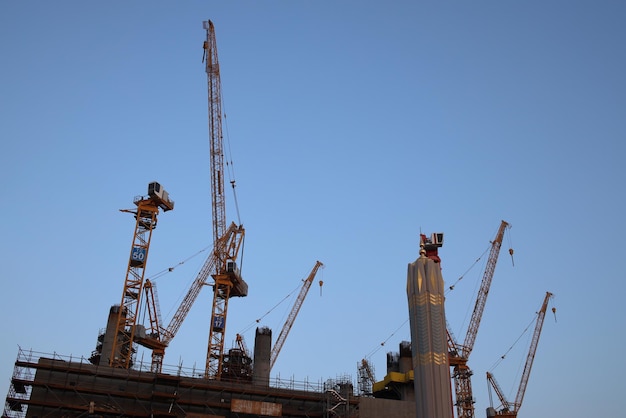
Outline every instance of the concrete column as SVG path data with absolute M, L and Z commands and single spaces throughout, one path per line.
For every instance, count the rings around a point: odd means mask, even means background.
M 255 337 L 253 367 L 253 383 L 257 385 L 269 386 L 270 372 L 270 362 L 271 346 L 272 332 L 270 328 L 266 327 L 257 328 Z

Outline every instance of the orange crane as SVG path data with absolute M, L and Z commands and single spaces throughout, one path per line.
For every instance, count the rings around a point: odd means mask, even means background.
M 160 314 L 155 284 L 147 280 L 144 288 L 147 296 L 146 300 L 150 323 L 150 330 L 142 337 L 135 336 L 135 340 L 141 345 L 152 350 L 152 358 L 151 371 L 161 373 L 165 350 L 177 333 L 203 287 L 207 284 L 208 277 L 216 271 L 217 261 L 216 254 L 222 254 L 227 251 L 236 252 L 230 249 L 238 234 L 243 233 L 243 229 L 232 222 L 224 237 L 218 241 L 217 250 L 212 251 L 200 270 L 167 327 L 163 327 Z M 243 283 L 237 282 L 237 288 L 234 294 L 241 294 L 247 291 Z
M 214 24 L 210 21 L 205 21 L 206 39 L 203 46 L 208 89 L 208 126 L 209 130 L 212 206 L 213 250 L 207 258 L 166 329 L 159 321 L 158 305 L 147 306 L 151 322 L 151 331 L 138 342 L 152 350 L 152 371 L 160 373 L 166 348 L 177 333 L 203 287 L 208 284 L 209 275 L 214 279 L 213 287 L 214 293 L 206 361 L 205 378 L 221 380 L 228 301 L 232 296 L 247 296 L 248 288 L 247 284 L 243 279 L 237 266 L 237 260 L 245 233 L 244 227 L 233 222 L 227 227 L 226 218 L 224 183 L 224 163 L 222 135 L 221 83 Z M 149 293 L 147 300 L 150 305 L 155 299 L 152 285 L 145 290 Z M 235 187 L 233 180 L 230 186 Z
M 310 288 L 313 280 L 319 268 L 323 267 L 323 263 L 317 261 L 309 275 L 304 281 L 293 307 L 273 347 L 270 354 L 270 370 L 272 369 L 292 326 Z M 320 287 L 323 282 L 320 280 Z
M 498 258 L 505 230 L 509 227 L 509 224 L 503 220 L 494 239 L 491 244 L 491 249 L 473 311 L 466 335 L 464 343 L 461 345 L 456 342 L 451 332 L 448 330 L 448 337 L 449 359 L 450 365 L 453 369 L 452 377 L 454 378 L 457 413 L 458 418 L 474 418 L 474 400 L 471 383 L 471 376 L 473 373 L 467 364 L 468 360 L 473 348 L 484 309 Z M 509 248 L 509 253 L 513 255 L 513 250 Z
M 489 372 L 486 373 L 488 382 L 494 389 L 501 403 L 501 408 L 498 412 L 493 406 L 487 408 L 487 417 L 517 417 L 518 412 L 521 407 L 528 382 L 542 329 L 549 300 L 552 298 L 553 294 L 547 291 L 542 306 L 538 313 L 535 327 L 524 368 L 515 400 L 513 403 L 507 401 L 503 391 L 498 384 L 494 376 Z M 553 307 L 553 312 L 557 311 Z M 491 399 L 491 390 L 490 392 L 490 401 Z
M 224 164 L 222 128 L 221 89 L 220 73 L 214 25 L 210 20 L 203 23 L 206 31 L 206 39 L 203 46 L 204 54 L 205 70 L 207 74 L 208 96 L 208 121 L 210 145 L 211 179 L 213 230 L 213 236 L 214 242 L 212 260 L 204 264 L 214 264 L 214 269 L 211 275 L 214 281 L 213 286 L 214 292 L 206 361 L 205 378 L 221 380 L 224 351 L 224 339 L 229 299 L 236 296 L 243 297 L 247 295 L 248 287 L 242 277 L 236 263 L 245 233 L 243 226 L 232 224 L 227 230 L 226 223 L 224 184 Z M 234 180 L 231 184 L 234 189 Z
M 165 212 L 174 209 L 174 202 L 170 199 L 168 194 L 158 182 L 151 182 L 148 186 L 148 196 L 136 196 L 133 203 L 137 206 L 137 210 L 123 210 L 124 212 L 133 213 L 136 221 L 126 275 L 116 325 L 109 362 L 109 366 L 129 369 L 132 365 L 132 358 L 135 350 L 133 346 L 136 330 L 138 309 L 140 305 L 142 293 L 144 289 L 144 276 L 152 234 L 157 224 L 157 217 L 160 208 Z

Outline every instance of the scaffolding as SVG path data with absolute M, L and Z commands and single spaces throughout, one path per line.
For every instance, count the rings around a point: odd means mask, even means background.
M 122 417 L 179 417 L 188 416 L 207 417 L 216 416 L 223 417 L 234 416 L 235 411 L 245 412 L 246 408 L 251 411 L 261 408 L 271 411 L 280 411 L 282 417 L 326 417 L 324 387 L 322 382 L 299 381 L 277 377 L 270 380 L 270 386 L 260 386 L 247 382 L 220 382 L 204 379 L 204 370 L 164 365 L 162 373 L 153 373 L 150 362 L 137 362 L 132 369 L 113 368 L 107 365 L 92 365 L 88 358 L 65 356 L 22 350 L 20 347 L 2 417 L 11 418 L 22 418 L 38 416 L 73 417 L 83 416 Z

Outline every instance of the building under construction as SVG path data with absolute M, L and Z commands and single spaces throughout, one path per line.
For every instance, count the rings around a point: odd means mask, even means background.
M 420 259 L 409 265 L 407 283 L 412 333 L 413 342 L 401 342 L 398 353 L 388 353 L 385 379 L 376 382 L 369 360 L 359 362 L 357 382 L 348 376 L 317 382 L 271 379 L 271 370 L 315 276 L 322 263 L 318 261 L 304 283 L 284 326 L 273 344 L 271 329 L 257 328 L 252 354 L 238 335 L 236 348 L 225 349 L 224 340 L 230 298 L 247 296 L 248 288 L 237 263 L 245 232 L 242 224 L 226 223 L 224 154 L 222 144 L 220 74 L 213 23 L 205 23 L 204 59 L 208 85 L 209 137 L 210 144 L 213 248 L 167 327 L 162 321 L 155 287 L 145 275 L 152 235 L 160 211 L 167 212 L 174 209 L 174 202 L 159 182 L 150 182 L 147 195 L 134 198 L 136 209 L 123 211 L 134 215 L 135 226 L 120 303 L 111 306 L 105 331 L 98 335 L 95 349 L 88 358 L 67 357 L 19 350 L 2 418 L 45 417 L 187 417 L 194 418 L 267 417 L 433 418 L 428 411 L 445 410 L 452 414 L 450 367 L 454 367 L 455 396 L 458 418 L 474 418 L 473 399 L 467 362 L 476 334 L 507 222 L 503 221 L 492 248 L 467 338 L 463 344 L 456 343 L 445 327 L 443 312 L 443 285 L 437 252 L 443 241 L 443 233 L 420 238 Z M 197 369 L 166 366 L 163 361 L 166 350 L 204 286 L 214 289 L 205 368 Z M 136 360 L 137 344 L 151 351 L 149 364 Z M 436 371 L 438 387 L 446 390 L 433 389 L 432 378 Z M 490 416 L 503 415 L 493 407 Z M 518 410 L 522 400 L 512 404 Z M 235 181 L 230 180 L 234 192 Z
M 91 364 L 86 358 L 73 358 L 23 351 L 19 352 L 2 417 L 176 417 L 215 418 L 265 416 L 290 417 L 352 417 L 371 418 L 384 416 L 394 418 L 415 418 L 415 413 L 410 350 L 405 342 L 400 356 L 388 354 L 389 372 L 386 379 L 373 385 L 374 393 L 357 393 L 349 377 L 316 382 L 270 379 L 269 370 L 271 331 L 265 327 L 256 331 L 253 368 L 248 356 L 237 348 L 230 350 L 227 359 L 230 364 L 222 380 L 204 379 L 204 370 L 164 367 L 160 373 L 151 372 L 149 365 L 135 364 L 132 370 Z

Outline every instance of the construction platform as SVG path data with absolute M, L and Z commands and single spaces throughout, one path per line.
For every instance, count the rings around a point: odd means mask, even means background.
M 2 417 L 12 418 L 35 417 L 165 417 L 216 418 L 268 416 L 291 417 L 330 417 L 371 418 L 383 416 L 391 418 L 413 418 L 415 414 L 415 403 L 407 400 L 380 399 L 370 396 L 356 396 L 350 379 L 328 380 L 324 382 L 297 381 L 274 378 L 265 383 L 216 381 L 204 378 L 201 370 L 164 366 L 162 373 L 150 372 L 150 364 L 136 364 L 132 370 L 92 364 L 86 359 L 39 353 L 20 349 L 16 362 Z

